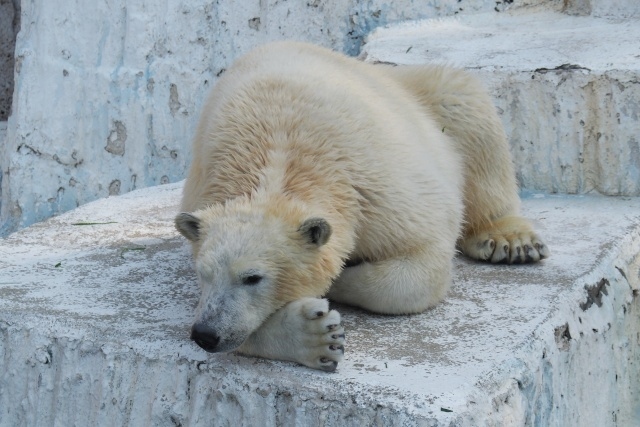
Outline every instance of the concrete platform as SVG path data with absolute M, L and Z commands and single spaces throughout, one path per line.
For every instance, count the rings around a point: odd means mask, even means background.
M 571 194 L 596 192 L 607 195 L 640 196 L 640 138 L 638 134 L 640 105 L 640 15 L 631 13 L 639 5 L 627 2 L 628 13 L 626 18 L 585 16 L 580 17 L 550 12 L 532 13 L 526 10 L 493 14 L 464 15 L 453 18 L 410 22 L 376 30 L 367 39 L 361 55 L 366 61 L 404 64 L 444 63 L 468 69 L 480 77 L 491 91 L 512 144 L 512 151 L 521 185 L 527 189 Z
M 0 426 L 80 425 L 121 426 L 273 425 L 318 426 L 402 425 L 407 426 L 455 426 L 531 425 L 631 426 L 640 413 L 640 199 L 528 194 L 524 201 L 524 212 L 533 219 L 552 250 L 552 258 L 532 266 L 493 266 L 456 259 L 455 283 L 447 301 L 425 314 L 403 317 L 377 316 L 339 305 L 347 333 L 346 359 L 332 375 L 296 365 L 233 355 L 208 355 L 187 339 L 198 292 L 187 245 L 172 227 L 182 185 L 172 183 L 94 202 L 0 240 Z

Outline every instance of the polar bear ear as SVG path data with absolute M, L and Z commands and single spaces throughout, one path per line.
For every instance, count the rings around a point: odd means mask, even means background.
M 189 213 L 184 212 L 177 215 L 175 219 L 175 225 L 178 231 L 186 238 L 191 241 L 196 241 L 199 239 L 200 223 L 200 219 L 193 215 Z
M 325 219 L 321 218 L 312 218 L 305 220 L 298 230 L 305 237 L 307 241 L 319 247 L 327 243 L 331 235 L 332 231 L 331 227 Z

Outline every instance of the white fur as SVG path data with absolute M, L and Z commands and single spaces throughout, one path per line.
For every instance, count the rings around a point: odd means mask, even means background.
M 184 190 L 182 209 L 192 214 L 175 220 L 179 230 L 192 241 L 202 292 L 196 320 L 220 334 L 220 352 L 237 348 L 244 353 L 298 362 L 318 369 L 334 368 L 341 356 L 342 339 L 327 339 L 326 323 L 340 322 L 337 313 L 328 310 L 322 296 L 384 314 L 418 313 L 442 301 L 451 283 L 451 261 L 458 248 L 472 258 L 496 262 L 532 262 L 548 256 L 548 250 L 524 218 L 519 217 L 517 188 L 504 131 L 487 94 L 478 82 L 462 71 L 441 67 L 402 67 L 372 66 L 312 45 L 286 42 L 262 46 L 237 61 L 219 81 L 205 104 L 193 148 L 193 161 Z M 241 284 L 250 272 L 258 272 L 262 280 L 255 287 Z M 325 314 L 317 318 L 308 314 L 315 309 Z M 195 218 L 195 229 L 188 218 Z

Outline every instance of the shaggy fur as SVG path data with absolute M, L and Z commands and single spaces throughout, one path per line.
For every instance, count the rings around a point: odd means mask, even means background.
M 302 43 L 282 42 L 262 46 L 237 61 L 217 83 L 204 107 L 193 146 L 193 161 L 183 192 L 182 213 L 175 222 L 179 230 L 191 240 L 203 294 L 196 318 L 196 341 L 211 351 L 238 349 L 247 353 L 295 361 L 321 369 L 335 369 L 343 342 L 339 332 L 322 330 L 309 346 L 326 349 L 301 356 L 292 348 L 308 337 L 307 324 L 319 321 L 307 311 L 317 306 L 322 318 L 337 316 L 314 298 L 323 296 L 385 314 L 418 313 L 442 301 L 450 285 L 451 263 L 457 247 L 472 258 L 496 262 L 532 262 L 548 256 L 548 250 L 525 219 L 518 216 L 519 202 L 514 173 L 504 131 L 488 95 L 479 83 L 463 71 L 442 67 L 391 67 L 366 64 L 324 49 Z M 273 316 L 293 319 L 302 331 L 286 333 L 292 339 L 279 350 L 266 349 L 268 337 L 282 336 L 282 324 L 274 327 Z

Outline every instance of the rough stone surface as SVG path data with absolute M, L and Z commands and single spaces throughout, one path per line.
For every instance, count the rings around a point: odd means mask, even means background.
M 481 14 L 450 19 L 419 21 L 377 30 L 368 39 L 362 55 L 367 61 L 403 64 L 447 63 L 466 68 L 480 76 L 492 93 L 510 140 L 519 180 L 523 188 L 561 193 L 583 193 L 596 192 L 607 195 L 640 195 L 640 137 L 638 133 L 640 104 L 640 16 L 633 18 L 576 17 L 552 12 L 530 13 L 511 12 L 503 14 Z M 638 10 L 637 2 L 627 3 L 628 9 L 619 1 L 621 14 Z
M 496 10 L 542 4 L 557 8 L 561 0 L 520 0 L 496 2 L 491 0 L 386 1 L 333 0 L 317 1 L 250 0 L 246 1 L 172 0 L 161 2 L 132 2 L 124 0 L 73 1 L 33 0 L 22 4 L 22 28 L 16 44 L 16 92 L 6 145 L 0 148 L 0 168 L 3 174 L 0 213 L 0 236 L 90 201 L 111 194 L 110 183 L 119 180 L 121 193 L 164 182 L 174 182 L 183 178 L 191 155 L 188 150 L 203 96 L 236 57 L 258 44 L 277 39 L 299 39 L 321 44 L 354 55 L 358 53 L 364 36 L 378 26 L 405 20 Z
M 198 292 L 187 245 L 171 225 L 180 197 L 181 184 L 168 184 L 98 201 L 15 233 L 0 242 L 0 426 L 65 425 L 133 426 L 138 425 L 284 425 L 513 426 L 522 425 L 561 426 L 575 425 L 630 426 L 640 418 L 640 198 L 526 195 L 523 211 L 533 220 L 552 250 L 552 257 L 535 266 L 494 266 L 456 259 L 453 289 L 446 300 L 434 309 L 416 316 L 378 316 L 339 305 L 347 332 L 346 359 L 332 375 L 292 364 L 231 355 L 207 355 L 187 339 Z

